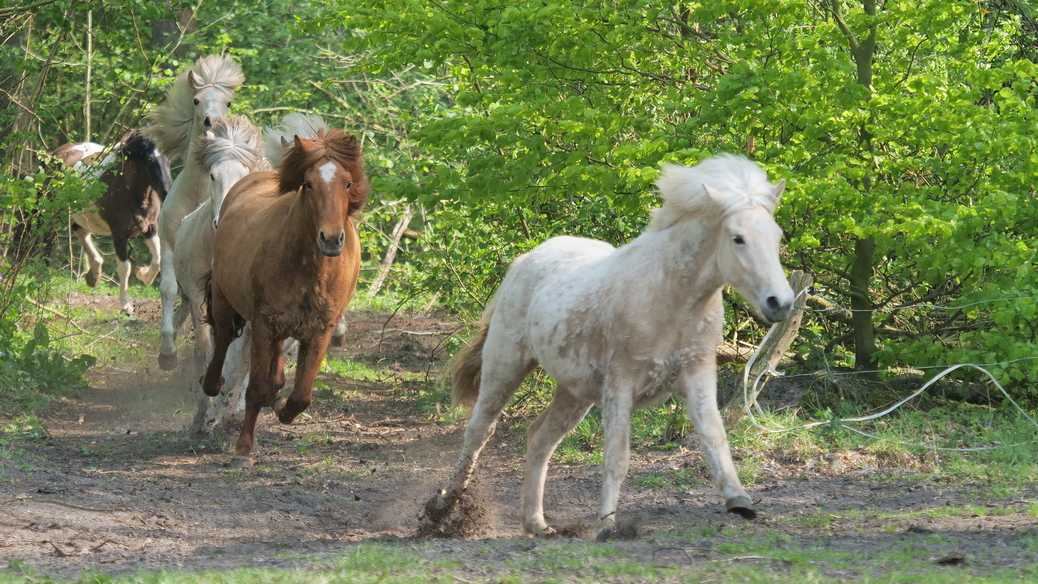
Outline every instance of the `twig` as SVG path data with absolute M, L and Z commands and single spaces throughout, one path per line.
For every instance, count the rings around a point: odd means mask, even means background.
M 29 296 L 25 298 L 32 304 L 43 310 L 51 313 L 61 318 L 66 319 L 68 323 L 83 333 L 89 334 L 89 332 L 78 325 L 68 316 L 57 310 L 44 305 Z

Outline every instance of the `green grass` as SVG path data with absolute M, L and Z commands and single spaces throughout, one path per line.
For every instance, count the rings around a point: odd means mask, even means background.
M 954 581 L 1001 583 L 1034 581 L 1036 566 L 1022 562 L 1014 566 L 1000 566 L 976 557 L 964 567 L 938 566 L 933 560 L 945 554 L 942 541 L 924 535 L 895 543 L 881 553 L 863 554 L 832 548 L 825 538 L 805 539 L 779 535 L 741 535 L 731 532 L 682 532 L 681 528 L 658 534 L 654 545 L 601 544 L 579 540 L 493 540 L 455 543 L 445 548 L 438 542 L 393 541 L 347 544 L 345 551 L 326 557 L 299 556 L 283 552 L 274 557 L 296 567 L 283 569 L 244 568 L 222 571 L 161 571 L 111 576 L 99 571 L 65 579 L 43 575 L 16 559 L 0 575 L 0 584 L 54 583 L 135 583 L 172 584 L 203 582 L 237 584 L 268 583 L 402 583 L 425 582 L 559 583 L 637 582 L 686 583 L 706 582 L 797 583 L 872 582 L 933 584 Z M 698 536 L 714 537 L 714 542 L 698 542 Z

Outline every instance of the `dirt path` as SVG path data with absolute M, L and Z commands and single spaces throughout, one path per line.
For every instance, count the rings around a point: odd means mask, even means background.
M 112 573 L 144 569 L 297 566 L 300 558 L 333 555 L 359 540 L 413 538 L 421 505 L 448 477 L 461 442 L 462 425 L 439 423 L 423 397 L 445 357 L 443 341 L 458 325 L 441 319 L 354 313 L 347 347 L 333 350 L 386 372 L 385 379 L 359 379 L 322 373 L 311 411 L 291 426 L 281 426 L 270 413 L 260 417 L 257 466 L 242 470 L 230 469 L 228 442 L 188 433 L 193 406 L 181 372 L 165 373 L 148 364 L 135 371 L 98 364 L 79 400 L 66 402 L 46 415 L 44 439 L 20 441 L 15 449 L 0 453 L 0 567 L 17 558 L 45 573 L 69 576 L 90 568 Z M 986 487 L 916 480 L 895 468 L 880 469 L 875 459 L 851 451 L 809 460 L 776 456 L 748 490 L 760 501 L 761 520 L 750 523 L 724 513 L 720 499 L 702 479 L 704 465 L 697 451 L 681 448 L 666 452 L 636 452 L 619 508 L 642 523 L 638 537 L 625 546 L 660 565 L 684 560 L 659 553 L 677 525 L 685 530 L 712 525 L 714 534 L 783 534 L 789 545 L 826 544 L 864 553 L 926 543 L 926 534 L 943 533 L 932 554 L 960 551 L 999 565 L 1038 561 L 1038 522 L 1028 510 L 1038 496 L 1038 489 L 1004 498 L 984 496 Z M 489 513 L 473 537 L 504 539 L 521 547 L 518 510 L 522 433 L 508 422 L 501 424 L 487 451 L 479 474 Z M 551 523 L 569 527 L 574 535 L 589 536 L 599 491 L 598 469 L 590 465 L 553 465 L 544 502 Z M 904 512 L 970 504 L 990 505 L 991 512 L 971 517 L 908 516 Z M 652 488 L 639 485 L 638 477 L 664 475 L 685 470 L 700 478 L 694 486 Z M 154 303 L 138 303 L 139 322 L 151 327 L 157 315 Z M 480 542 L 454 542 L 455 553 L 468 553 Z M 716 545 L 718 540 L 705 536 L 687 545 Z

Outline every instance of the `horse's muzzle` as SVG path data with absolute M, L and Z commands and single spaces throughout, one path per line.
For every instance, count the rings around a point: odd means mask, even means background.
M 340 232 L 339 237 L 327 238 L 323 230 L 319 232 L 318 241 L 320 250 L 325 256 L 334 257 L 341 255 L 345 240 L 345 231 Z
M 790 315 L 792 308 L 792 302 L 779 300 L 777 296 L 769 296 L 761 307 L 762 314 L 767 321 L 772 324 L 787 319 Z

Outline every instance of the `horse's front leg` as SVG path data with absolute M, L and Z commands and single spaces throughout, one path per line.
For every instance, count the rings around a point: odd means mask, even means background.
M 289 424 L 312 403 L 312 387 L 320 367 L 321 361 L 326 351 L 330 340 L 331 330 L 328 330 L 315 339 L 308 342 L 297 338 L 299 349 L 297 367 L 293 391 L 289 396 L 280 398 L 274 405 L 274 410 L 282 424 Z M 283 344 L 280 344 L 272 360 L 279 364 L 282 371 L 284 362 Z M 283 373 L 280 381 L 284 384 Z
M 116 234 L 113 229 L 113 243 L 118 263 L 118 271 L 120 291 L 120 299 L 122 311 L 129 316 L 133 316 L 133 306 L 132 301 L 128 292 L 129 282 L 129 278 L 131 274 L 132 268 L 128 253 L 128 243 L 126 238 Z
M 176 330 L 174 323 L 174 311 L 178 293 L 178 286 L 174 269 L 173 252 L 172 246 L 168 241 L 164 241 L 161 250 L 161 271 L 160 292 L 162 305 L 161 340 L 159 356 L 159 363 L 161 368 L 168 371 L 174 369 L 177 363 Z
M 602 406 L 602 416 L 604 432 L 604 445 L 602 469 L 602 486 L 600 506 L 596 528 L 596 537 L 600 542 L 616 536 L 616 512 L 621 487 L 628 471 L 630 458 L 630 417 L 633 406 L 633 396 L 629 385 L 607 381 L 603 389 Z
M 708 357 L 700 361 L 690 364 L 683 378 L 684 399 L 687 413 L 695 426 L 708 461 L 712 478 L 725 500 L 727 510 L 748 519 L 757 517 L 752 501 L 742 486 L 732 459 L 722 418 L 717 405 L 716 368 L 714 354 L 711 350 Z

